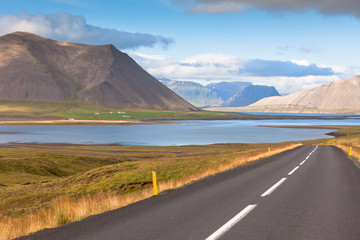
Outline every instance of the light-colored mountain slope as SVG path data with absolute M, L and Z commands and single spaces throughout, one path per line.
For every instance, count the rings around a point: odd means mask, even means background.
M 249 106 L 251 107 L 269 107 L 271 108 L 278 107 L 282 108 L 286 106 L 291 106 L 303 108 L 331 110 L 360 109 L 360 75 L 350 79 L 331 82 L 320 86 L 310 90 L 307 90 L 284 96 L 271 97 L 265 98 Z

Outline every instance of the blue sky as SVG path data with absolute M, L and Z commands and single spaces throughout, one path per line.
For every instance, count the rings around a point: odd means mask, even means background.
M 10 0 L 0 0 L 0 35 L 16 31 L 29 31 L 43 36 L 61 40 L 91 44 L 113 44 L 122 51 L 126 52 L 154 76 L 180 80 L 191 80 L 204 84 L 221 81 L 250 81 L 256 84 L 273 85 L 283 94 L 311 88 L 330 81 L 348 78 L 360 74 L 360 63 L 358 59 L 360 52 L 359 42 L 360 36 L 360 1 L 346 0 L 315 0 L 311 1 L 293 0 L 120 0 Z

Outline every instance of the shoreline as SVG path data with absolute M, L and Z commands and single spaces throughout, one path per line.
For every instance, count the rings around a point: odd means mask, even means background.
M 191 124 L 187 123 L 174 122 L 177 121 L 189 120 L 208 121 L 216 121 L 220 120 L 224 121 L 241 120 L 288 120 L 295 119 L 299 120 L 302 119 L 331 120 L 342 119 L 346 119 L 345 117 L 337 116 L 332 117 L 312 116 L 282 116 L 272 115 L 274 116 L 266 115 L 250 115 L 246 117 L 240 115 L 239 118 L 234 117 L 224 118 L 217 117 L 208 119 L 200 117 L 196 118 L 167 118 L 159 119 L 127 120 L 72 120 L 62 119 L 40 120 L 35 119 L 31 120 L 0 120 L 0 125 L 136 125 L 141 124 L 145 125 L 158 124 L 173 124 L 177 125 L 186 124 Z
M 324 114 L 345 115 L 358 115 L 360 114 L 360 110 L 358 109 L 323 109 L 301 108 L 297 109 L 291 108 L 280 108 L 258 107 L 250 107 L 246 106 L 244 107 L 217 107 L 203 108 L 203 110 L 210 111 L 234 112 L 242 112 L 273 113 L 292 113 L 299 114 L 297 113 L 304 114 Z
M 283 125 L 257 125 L 258 127 L 262 127 L 281 128 L 290 128 L 309 129 L 328 129 L 333 131 L 326 133 L 326 135 L 331 136 L 335 138 L 345 136 L 342 134 L 340 134 L 335 131 L 355 127 L 358 125 L 306 125 L 308 126 L 300 125 L 293 125 L 289 126 Z
M 323 129 L 336 130 L 348 128 L 356 126 L 357 125 L 257 125 L 257 127 L 263 127 L 280 128 L 292 128 L 309 129 Z
M 189 124 L 187 123 L 167 122 L 153 121 L 155 122 L 149 121 L 142 121 L 136 120 L 132 121 L 120 120 L 31 120 L 25 121 L 27 120 L 22 120 L 20 121 L 16 120 L 14 121 L 0 121 L 0 125 L 47 125 L 51 126 L 56 125 L 70 125 L 68 126 L 77 125 L 131 125 L 144 125 L 161 124 L 178 125 L 185 124 Z

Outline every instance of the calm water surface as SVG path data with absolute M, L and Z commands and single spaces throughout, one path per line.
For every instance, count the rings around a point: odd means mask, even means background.
M 248 143 L 297 141 L 329 137 L 331 136 L 324 135 L 332 130 L 326 129 L 302 129 L 257 127 L 257 125 L 359 125 L 360 120 L 357 118 L 349 118 L 345 120 L 237 120 L 215 121 L 178 121 L 176 122 L 188 124 L 171 125 L 167 124 L 153 125 L 132 125 L 76 126 L 0 126 L 0 143 L 16 142 L 27 143 L 31 142 L 42 143 L 96 144 L 114 144 L 131 145 L 154 146 L 189 145 L 195 144 L 200 145 L 218 143 Z

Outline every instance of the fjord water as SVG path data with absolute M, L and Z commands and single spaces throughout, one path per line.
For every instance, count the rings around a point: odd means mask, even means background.
M 230 120 L 208 121 L 195 120 L 187 121 L 176 121 L 176 124 L 122 125 L 101 125 L 91 126 L 87 125 L 79 126 L 28 126 L 24 126 L 6 125 L 0 126 L 0 143 L 18 142 L 23 143 L 56 143 L 79 144 L 111 144 L 153 146 L 190 145 L 201 145 L 219 143 L 264 143 L 290 141 L 298 141 L 321 138 L 328 138 L 332 137 L 324 134 L 331 132 L 331 129 L 312 129 L 259 127 L 259 125 L 359 125 L 359 119 L 355 118 L 347 118 L 343 120 L 318 120 L 314 119 L 304 120 Z

